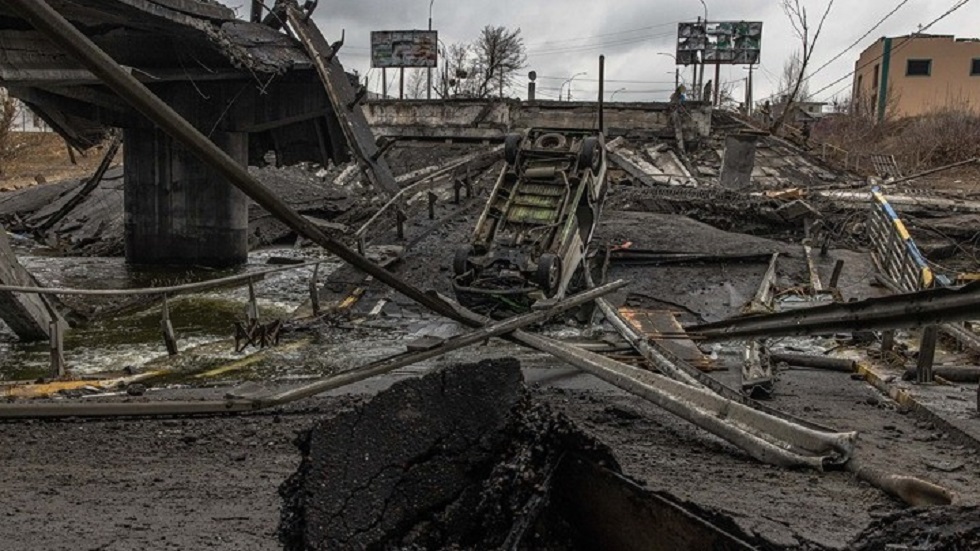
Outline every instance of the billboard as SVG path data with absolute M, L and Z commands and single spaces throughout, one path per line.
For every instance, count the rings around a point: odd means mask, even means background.
M 373 68 L 437 68 L 438 56 L 438 35 L 436 31 L 411 30 L 409 31 L 375 31 L 371 33 L 371 55 Z
M 729 64 L 758 64 L 760 60 L 762 32 L 762 22 L 741 22 L 680 23 L 678 27 L 677 58 L 678 64 L 687 65 L 697 62 Z

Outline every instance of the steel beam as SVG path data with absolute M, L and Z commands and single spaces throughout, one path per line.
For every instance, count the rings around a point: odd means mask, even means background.
M 27 21 L 52 42 L 62 48 L 104 82 L 107 86 L 195 155 L 218 172 L 239 189 L 294 231 L 411 299 L 437 313 L 448 316 L 456 316 L 455 310 L 443 301 L 414 287 L 332 238 L 289 206 L 249 173 L 246 167 L 241 166 L 124 69 L 48 4 L 46 0 L 7 0 L 6 5 Z
M 715 323 L 697 325 L 686 328 L 690 334 L 700 336 L 709 341 L 715 341 L 764 337 L 800 336 L 848 331 L 877 330 L 924 327 L 930 325 L 975 319 L 980 308 L 980 282 L 975 282 L 956 290 L 947 288 L 936 289 L 848 303 L 838 303 L 806 309 L 752 317 L 742 317 Z

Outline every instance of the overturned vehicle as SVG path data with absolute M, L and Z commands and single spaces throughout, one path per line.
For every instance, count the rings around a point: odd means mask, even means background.
M 523 134 L 508 135 L 505 146 L 506 164 L 497 181 L 474 231 L 471 243 L 458 248 L 453 259 L 453 287 L 458 300 L 468 308 L 487 314 L 506 314 L 526 311 L 534 307 L 544 307 L 564 297 L 585 256 L 597 224 L 607 190 L 606 177 L 607 166 L 604 137 L 594 130 L 532 129 Z

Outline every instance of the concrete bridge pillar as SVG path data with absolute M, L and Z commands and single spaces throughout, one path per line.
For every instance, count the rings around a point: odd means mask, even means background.
M 720 185 L 724 188 L 735 190 L 744 190 L 750 186 L 755 163 L 758 136 L 750 133 L 730 135 L 726 141 L 726 146 L 720 178 Z
M 127 262 L 131 264 L 229 266 L 241 264 L 247 261 L 248 201 L 246 196 L 158 129 L 134 128 L 124 130 L 125 249 Z M 212 137 L 216 144 L 237 161 L 245 165 L 248 158 L 248 133 L 215 132 Z

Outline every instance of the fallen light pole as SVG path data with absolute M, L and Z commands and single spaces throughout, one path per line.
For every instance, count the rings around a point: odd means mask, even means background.
M 473 327 L 481 327 L 487 320 L 464 310 L 457 310 L 446 301 L 433 294 L 424 293 L 332 238 L 277 197 L 211 141 L 144 86 L 43 0 L 6 0 L 6 5 L 24 18 L 53 43 L 61 47 L 120 96 L 200 159 L 211 166 L 231 183 L 294 231 L 421 305 L 435 312 Z M 783 465 L 804 465 L 822 468 L 826 460 L 840 461 L 852 442 L 854 433 L 842 433 L 836 437 L 808 430 L 783 434 L 785 426 L 775 423 L 778 419 L 728 401 L 701 390 L 654 375 L 656 384 L 638 382 L 635 377 L 645 372 L 579 349 L 571 352 L 572 347 L 520 331 L 512 331 L 511 338 L 520 343 L 557 356 L 584 370 L 648 399 L 706 428 L 713 428 L 760 460 Z M 110 404 L 89 404 L 91 412 L 102 411 L 102 416 L 125 415 L 174 415 L 174 405 L 165 403 L 141 404 L 114 403 Z M 805 456 L 772 443 L 760 435 L 747 433 L 737 426 L 744 416 L 753 417 L 806 451 L 832 454 L 825 457 L 817 455 Z M 236 399 L 222 402 L 184 402 L 182 414 L 254 411 L 256 400 Z M 52 414 L 60 404 L 25 405 L 0 405 L 0 412 L 16 418 L 17 408 L 31 411 L 33 417 L 47 412 L 47 416 L 65 416 L 66 408 Z M 677 390 L 685 399 L 664 396 L 664 386 Z M 703 400 L 722 410 L 709 413 L 699 408 Z M 731 418 L 723 420 L 717 416 L 730 411 Z M 294 2 L 289 8 L 296 10 Z
M 945 323 L 975 319 L 980 308 L 980 281 L 957 289 L 943 288 L 871 299 L 858 302 L 832 304 L 801 310 L 783 312 L 767 315 L 736 318 L 720 322 L 687 327 L 689 334 L 700 336 L 709 341 L 733 340 L 760 337 L 800 336 L 848 331 L 899 329 L 907 329 Z
M 9 0 L 5 3 L 54 44 L 58 45 L 106 84 L 111 89 L 164 131 L 204 162 L 212 167 L 231 183 L 291 229 L 416 302 L 442 315 L 453 316 L 456 312 L 444 302 L 410 285 L 334 239 L 290 207 L 217 146 L 123 68 L 48 4 L 46 0 Z

